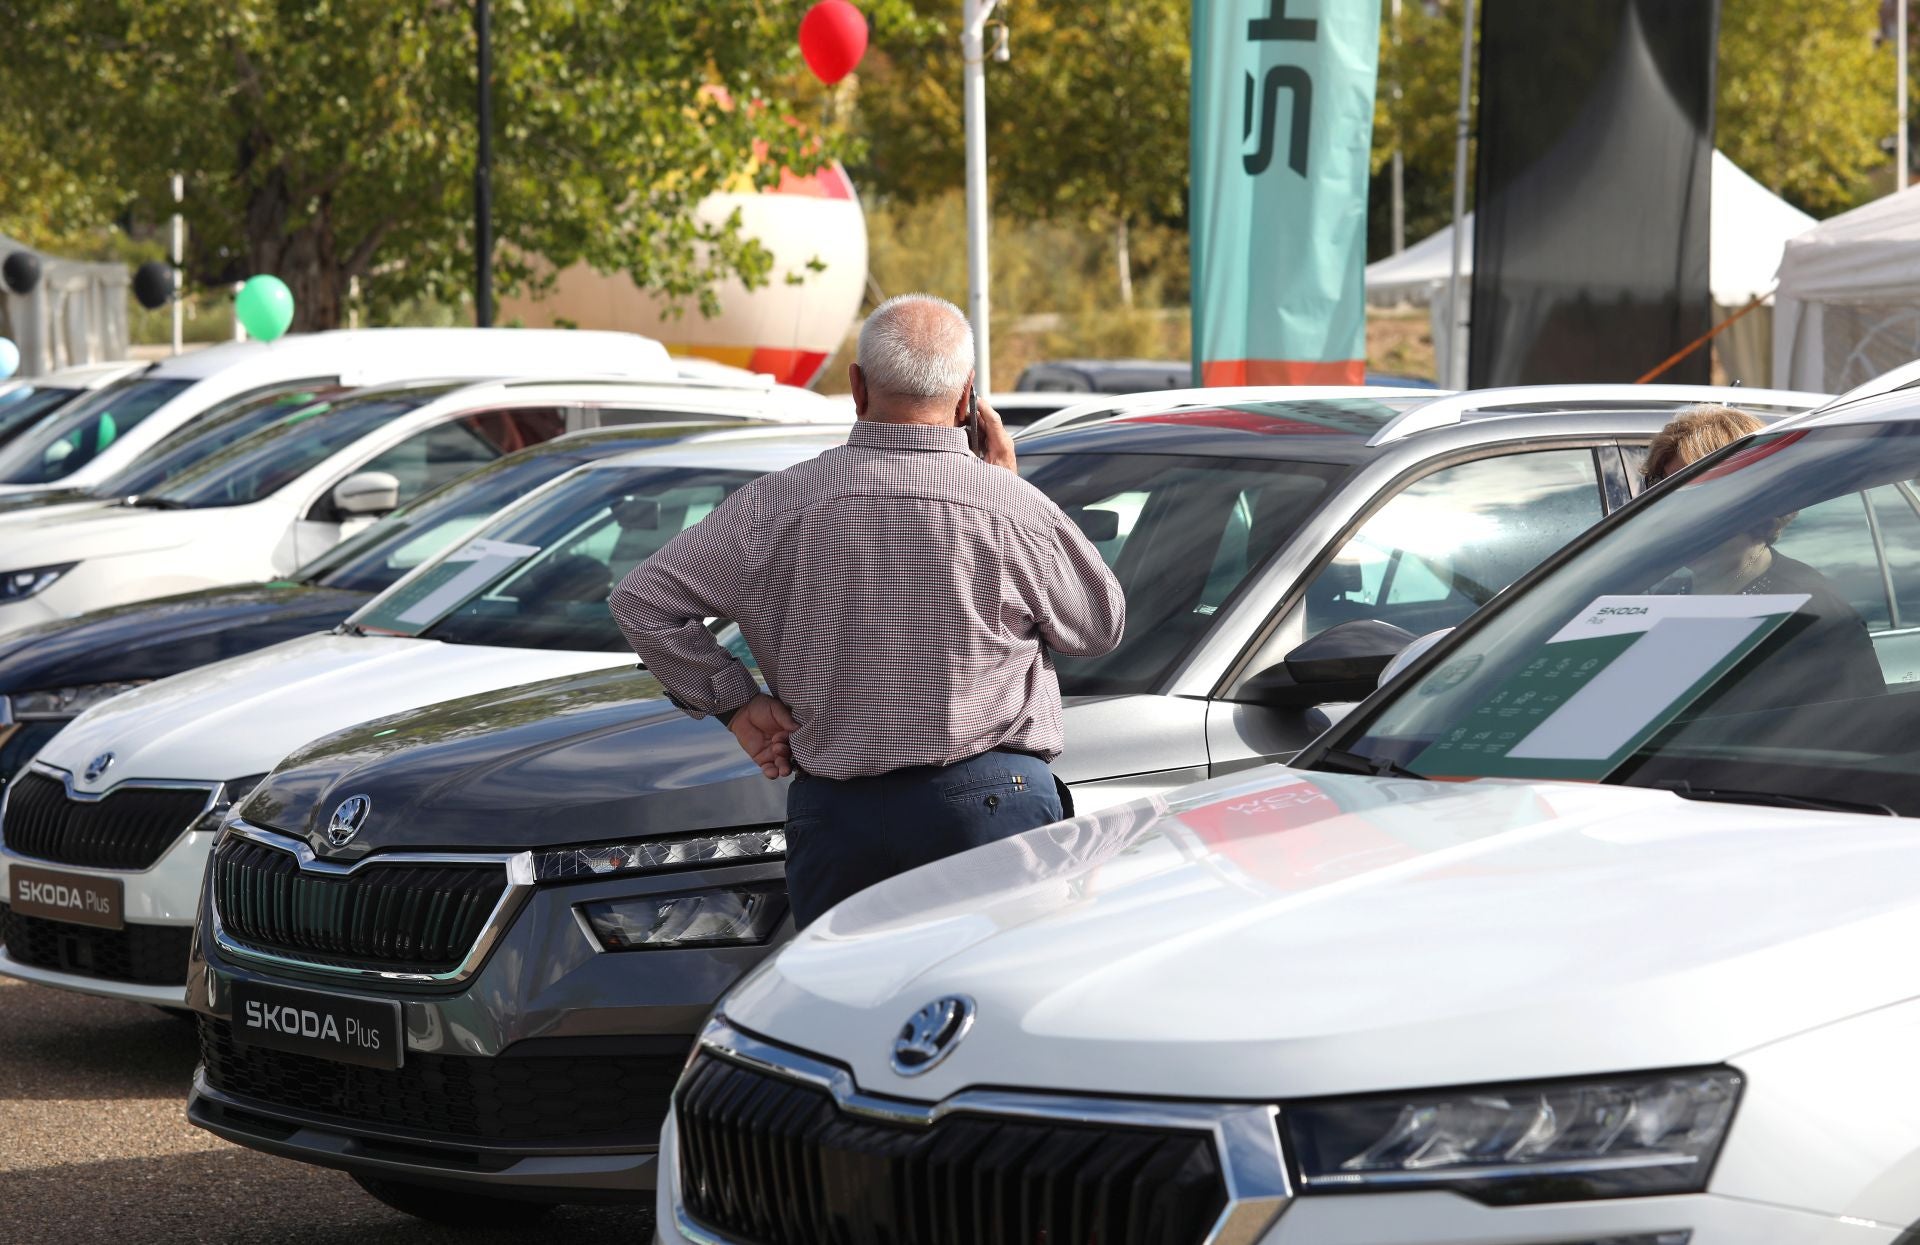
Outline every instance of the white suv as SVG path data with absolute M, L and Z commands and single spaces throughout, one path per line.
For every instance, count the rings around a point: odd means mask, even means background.
M 713 417 L 844 423 L 850 418 L 841 402 L 786 386 L 738 386 L 672 380 L 660 382 L 426 382 L 356 391 L 336 401 L 295 402 L 268 424 L 152 489 L 122 502 L 0 517 L 0 634 L 83 611 L 195 589 L 285 575 L 400 504 L 514 450 L 583 428 Z
M 1894 393 L 1761 433 L 1702 462 L 1591 530 L 1438 643 L 1295 760 L 1040 829 L 898 877 L 837 906 L 723 999 L 679 1085 L 662 1167 L 658 1216 L 667 1242 L 883 1241 L 1319 1245 L 1818 1245 L 1912 1241 L 1920 1231 L 1920 831 L 1920 677 L 1910 645 L 1920 601 L 1920 400 Z

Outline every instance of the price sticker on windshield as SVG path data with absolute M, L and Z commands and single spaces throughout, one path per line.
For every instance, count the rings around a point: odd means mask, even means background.
M 523 562 L 540 552 L 539 546 L 476 538 L 398 583 L 373 605 L 359 621 L 365 628 L 405 635 L 417 635 L 446 615 L 499 580 Z
M 1419 754 L 1412 767 L 1429 776 L 1471 775 L 1600 780 L 1673 720 L 1811 599 L 1807 593 L 1745 596 L 1601 596 L 1576 615 L 1460 723 Z

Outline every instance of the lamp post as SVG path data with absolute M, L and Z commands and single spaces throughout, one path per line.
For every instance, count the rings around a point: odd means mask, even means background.
M 1453 192 L 1453 233 L 1452 238 L 1448 356 L 1444 385 L 1454 389 L 1466 389 L 1468 384 L 1469 359 L 1466 340 L 1468 324 L 1468 292 L 1461 287 L 1465 257 L 1464 217 L 1466 210 L 1466 182 L 1471 120 L 1471 101 L 1475 14 L 1475 0 L 1465 0 L 1456 135 L 1456 161 Z
M 973 327 L 975 354 L 975 393 L 991 393 L 990 366 L 988 232 L 989 224 L 986 178 L 985 36 L 987 23 L 999 0 L 963 0 L 962 50 L 963 54 L 963 112 L 965 132 L 965 201 L 968 237 L 968 315 Z
M 475 239 L 476 263 L 475 314 L 478 327 L 491 327 L 494 319 L 491 266 L 492 238 L 490 179 L 492 158 L 490 85 L 491 71 L 489 0 L 475 0 L 474 21 L 477 45 L 477 105 L 478 147 L 475 181 Z
M 184 176 L 175 172 L 171 177 L 171 190 L 175 208 L 171 222 L 171 246 L 172 286 L 171 307 L 172 335 L 171 344 L 172 354 L 176 356 L 183 352 L 183 305 L 182 301 L 184 254 L 184 220 L 181 210 L 184 194 Z
M 1896 151 L 1895 192 L 1906 189 L 1909 183 L 1908 94 L 1908 0 L 1897 0 L 1896 10 L 1897 42 L 1896 60 L 1897 66 L 1896 106 L 1898 115 L 1895 141 Z

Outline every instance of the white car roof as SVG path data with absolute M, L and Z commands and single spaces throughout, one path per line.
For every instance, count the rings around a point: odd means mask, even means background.
M 1110 417 L 1141 412 L 1258 401 L 1287 401 L 1445 396 L 1446 391 L 1382 386 L 1224 386 L 1155 391 L 1118 395 L 1096 394 L 1035 421 L 1015 434 L 1022 438 L 1068 426 L 1075 426 Z
M 120 360 L 76 365 L 59 369 L 35 377 L 15 377 L 9 386 L 16 384 L 50 388 L 96 389 L 125 376 L 140 372 L 151 365 L 145 362 L 130 360 Z
M 1541 413 L 1563 404 L 1569 411 L 1611 403 L 1632 408 L 1718 403 L 1744 408 L 1773 408 L 1778 411 L 1806 411 L 1829 402 L 1829 395 L 1806 392 L 1719 386 L 1594 383 L 1575 383 L 1492 388 L 1441 395 L 1407 410 L 1368 440 L 1370 446 L 1382 445 L 1430 429 L 1455 425 L 1474 418 L 1503 413 Z
M 779 471 L 815 457 L 824 451 L 846 442 L 846 429 L 806 431 L 764 428 L 721 431 L 697 436 L 655 448 L 641 448 L 588 464 L 583 470 L 594 470 L 659 466 L 713 467 L 765 472 Z
M 1863 397 L 1810 412 L 1775 425 L 1774 429 L 1801 428 L 1836 425 L 1900 422 L 1910 420 L 1920 420 L 1920 392 L 1897 390 Z
M 219 377 L 238 388 L 321 375 L 339 375 L 346 384 L 358 386 L 429 376 L 573 375 L 673 379 L 679 374 L 661 343 L 635 334 L 592 330 L 477 328 L 381 328 L 293 334 L 268 344 L 257 341 L 226 343 L 161 361 L 151 375 L 195 381 Z

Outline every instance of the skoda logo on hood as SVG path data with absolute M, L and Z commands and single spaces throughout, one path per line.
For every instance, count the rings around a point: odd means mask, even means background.
M 83 772 L 83 780 L 90 783 L 98 781 L 112 765 L 116 758 L 112 750 L 100 754 L 88 762 Z
M 371 810 L 371 799 L 364 795 L 353 795 L 342 801 L 334 810 L 325 831 L 327 842 L 337 849 L 349 844 L 366 822 Z
M 908 1020 L 894 1040 L 891 1061 L 892 1068 L 900 1076 L 913 1076 L 923 1073 L 939 1063 L 954 1049 L 970 1027 L 974 1017 L 975 1005 L 970 998 L 960 995 L 950 995 L 938 999 L 921 1008 Z

